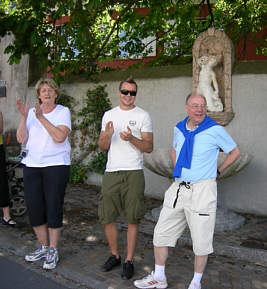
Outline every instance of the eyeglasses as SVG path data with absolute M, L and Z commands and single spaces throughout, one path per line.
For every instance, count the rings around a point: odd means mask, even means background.
M 41 94 L 48 92 L 46 93 L 50 94 L 54 93 L 55 90 L 53 89 L 48 88 L 50 89 L 42 89 L 41 88 L 40 93 L 43 93 Z
M 128 95 L 130 92 L 130 96 L 136 96 L 137 91 L 136 93 L 136 91 L 124 90 L 120 90 L 120 92 L 124 95 Z
M 190 107 L 194 110 L 199 109 L 205 109 L 208 107 L 205 105 L 198 105 L 194 104 L 192 105 L 187 105 Z

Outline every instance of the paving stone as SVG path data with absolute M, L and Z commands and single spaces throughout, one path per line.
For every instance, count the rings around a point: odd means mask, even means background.
M 102 225 L 97 222 L 97 205 L 99 192 L 96 188 L 87 186 L 69 186 L 66 194 L 64 214 L 64 226 L 59 249 L 60 261 L 56 269 L 48 273 L 41 270 L 42 262 L 34 264 L 25 264 L 23 260 L 25 254 L 33 249 L 37 244 L 33 231 L 29 224 L 26 216 L 15 219 L 21 225 L 15 229 L 0 225 L 0 249 L 3 254 L 14 256 L 29 269 L 39 271 L 46 276 L 55 280 L 59 280 L 72 289 L 134 289 L 133 280 L 141 278 L 154 270 L 154 262 L 152 237 L 155 224 L 147 219 L 141 222 L 139 236 L 134 259 L 136 272 L 132 280 L 122 280 L 120 274 L 123 267 L 118 267 L 110 272 L 102 272 L 99 268 L 106 260 L 110 254 Z M 267 289 L 267 251 L 264 246 L 267 242 L 267 235 L 266 231 L 267 218 L 244 215 L 246 222 L 241 228 L 235 230 L 216 233 L 214 243 L 215 253 L 211 254 L 203 277 L 202 284 L 202 289 Z M 170 248 L 166 268 L 166 272 L 170 289 L 187 289 L 193 275 L 193 268 L 194 256 L 192 252 L 188 232 L 185 233 L 175 248 Z M 119 230 L 119 246 L 122 258 L 127 254 L 125 250 L 127 225 L 122 216 L 117 223 Z M 146 199 L 148 210 L 157 207 L 162 203 L 158 200 Z

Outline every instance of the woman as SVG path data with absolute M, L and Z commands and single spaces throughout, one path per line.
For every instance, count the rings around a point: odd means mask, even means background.
M 38 100 L 33 108 L 29 110 L 29 105 L 17 99 L 17 108 L 22 117 L 17 132 L 17 139 L 19 143 L 26 144 L 27 154 L 21 163 L 25 163 L 24 172 L 24 193 L 30 222 L 40 244 L 40 248 L 24 257 L 26 261 L 33 262 L 44 258 L 43 269 L 54 269 L 59 259 L 57 248 L 61 230 L 63 217 L 63 207 L 65 191 L 69 176 L 70 156 L 70 145 L 68 139 L 68 135 L 71 129 L 71 123 L 70 112 L 68 108 L 55 103 L 59 93 L 58 87 L 52 79 L 40 79 L 36 85 L 35 89 Z
M 3 119 L 2 112 L 0 112 L 0 207 L 2 207 L 3 213 L 2 223 L 5 225 L 12 226 L 10 227 L 15 227 L 16 223 L 11 217 L 10 215 L 9 200 L 9 190 L 7 177 L 6 173 L 5 154 L 3 142 L 3 135 L 2 137 L 3 129 Z

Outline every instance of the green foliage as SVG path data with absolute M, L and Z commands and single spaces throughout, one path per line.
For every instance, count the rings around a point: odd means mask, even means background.
M 69 111 L 73 111 L 72 107 L 73 107 L 74 102 L 74 98 L 71 96 L 67 95 L 63 93 L 59 93 L 61 94 L 57 97 L 57 103 L 67 107 L 71 110 Z
M 73 109 L 74 99 L 64 94 L 61 94 L 56 101 L 61 104 L 69 107 L 72 113 L 72 130 L 70 138 L 72 149 L 79 148 L 80 154 L 74 153 L 72 157 L 70 178 L 70 182 L 76 184 L 85 182 L 86 178 L 86 173 L 89 171 L 103 174 L 105 169 L 107 158 L 106 152 L 99 152 L 97 142 L 101 129 L 101 123 L 102 117 L 105 111 L 111 108 L 111 103 L 105 90 L 105 86 L 100 86 L 100 85 L 91 90 L 88 90 L 85 98 L 83 107 L 77 112 Z
M 104 173 L 107 159 L 107 153 L 98 151 L 97 141 L 101 130 L 101 121 L 104 113 L 111 108 L 111 103 L 105 90 L 105 86 L 98 85 L 93 89 L 87 91 L 83 106 L 79 111 L 75 111 L 74 107 L 76 103 L 73 97 L 67 95 L 62 92 L 57 99 L 57 103 L 69 107 L 72 115 L 72 131 L 70 135 L 70 140 L 72 149 L 75 149 L 78 145 L 80 153 L 73 153 L 72 157 L 69 182 L 75 184 L 81 184 L 85 182 L 87 178 L 86 175 L 88 171 L 102 174 Z
M 243 49 L 245 53 L 247 41 L 251 41 L 257 44 L 257 52 L 262 51 L 263 55 L 266 48 L 266 43 L 267 39 L 266 34 L 266 26 L 267 22 L 266 18 L 267 10 L 267 5 L 265 0 L 219 0 L 215 2 L 213 16 L 214 14 L 214 24 L 213 24 L 216 28 L 223 29 L 229 34 L 233 42 L 238 43 L 243 40 L 244 44 Z M 255 37 L 255 33 L 262 30 L 265 27 L 265 32 L 262 37 Z
M 246 38 L 249 32 L 257 32 L 266 26 L 266 0 L 218 0 L 210 9 L 210 14 L 206 19 L 207 21 L 198 20 L 197 16 L 200 11 L 200 3 L 210 3 L 210 1 L 179 0 L 131 0 L 127 1 L 115 0 L 68 0 L 64 1 L 56 0 L 52 1 L 42 0 L 23 0 L 11 1 L 3 0 L 0 5 L 0 37 L 12 32 L 15 37 L 14 41 L 6 47 L 5 52 L 10 54 L 9 63 L 18 63 L 24 54 L 34 55 L 41 59 L 43 67 L 49 67 L 57 81 L 70 77 L 74 74 L 83 75 L 89 78 L 102 69 L 97 65 L 97 61 L 112 60 L 116 58 L 127 57 L 134 58 L 148 55 L 151 51 L 151 44 L 157 40 L 157 50 L 160 55 L 160 60 L 155 60 L 155 64 L 164 63 L 173 63 L 173 60 L 190 54 L 194 40 L 199 34 L 210 26 L 214 26 L 228 31 L 235 42 Z M 69 17 L 68 21 L 63 21 L 59 26 L 57 22 L 63 17 Z M 143 8 L 149 8 L 148 13 L 141 13 Z
M 88 167 L 82 164 L 78 164 L 74 162 L 76 161 L 72 161 L 70 168 L 70 173 L 69 182 L 73 184 L 84 184 L 86 180 L 87 179 L 86 174 L 88 170 Z
M 100 174 L 104 174 L 105 169 L 107 160 L 107 153 L 105 152 L 96 152 L 92 157 L 91 162 L 90 160 L 89 166 L 90 170 Z

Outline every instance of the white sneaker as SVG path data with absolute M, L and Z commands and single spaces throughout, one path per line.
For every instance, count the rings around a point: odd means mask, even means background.
M 188 288 L 189 289 L 201 289 L 201 284 L 197 285 L 198 284 L 195 284 L 192 280 Z
M 142 278 L 144 279 L 134 281 L 134 285 L 138 288 L 142 288 L 140 289 L 147 288 L 167 288 L 168 286 L 166 277 L 164 280 L 160 281 L 161 280 L 156 280 L 154 276 L 154 272 L 152 270 L 151 274 L 146 277 Z
M 59 260 L 58 253 L 57 249 L 53 248 L 50 247 L 48 250 L 46 257 L 46 261 L 45 259 L 43 266 L 43 269 L 50 270 L 55 268 Z
M 26 255 L 25 258 L 26 261 L 30 262 L 34 262 L 46 257 L 48 249 L 48 246 L 40 246 L 40 248 L 31 253 Z

